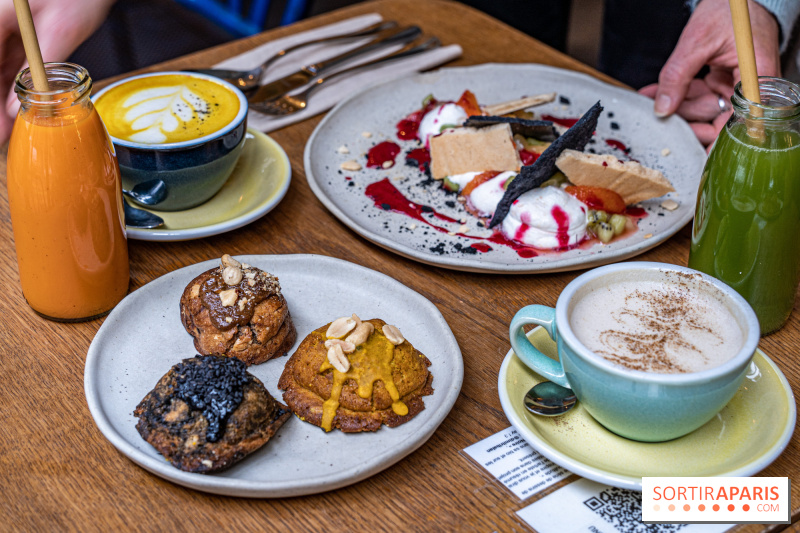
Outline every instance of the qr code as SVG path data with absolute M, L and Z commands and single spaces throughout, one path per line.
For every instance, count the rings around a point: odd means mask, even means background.
M 622 533 L 658 533 L 675 532 L 683 528 L 688 524 L 642 524 L 642 506 L 641 493 L 619 488 L 609 488 L 601 491 L 596 495 L 583 502 L 586 506 Z

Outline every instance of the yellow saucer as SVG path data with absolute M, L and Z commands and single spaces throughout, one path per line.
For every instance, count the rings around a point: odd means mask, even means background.
M 287 155 L 280 145 L 268 136 L 254 129 L 249 128 L 244 148 L 233 172 L 221 190 L 209 200 L 201 205 L 187 210 L 170 212 L 147 209 L 165 220 L 165 224 L 159 228 L 147 229 L 127 227 L 127 234 L 130 239 L 153 241 L 177 241 L 194 239 L 223 233 L 243 226 L 265 215 L 280 202 L 288 190 L 291 177 L 291 168 Z
M 507 355 L 500 370 L 498 386 L 503 410 L 511 423 L 531 446 L 549 459 L 576 474 L 612 486 L 641 490 L 641 477 L 672 476 L 749 476 L 761 471 L 782 453 L 793 435 L 796 418 L 795 400 L 787 380 L 775 363 L 759 350 L 755 354 L 748 374 L 731 402 L 713 419 L 697 430 L 681 438 L 661 443 L 642 443 L 621 437 L 606 429 L 592 418 L 580 403 L 565 415 L 549 418 L 530 414 L 523 405 L 524 393 L 544 379 L 524 365 L 511 350 Z M 537 328 L 527 335 L 536 347 L 551 358 L 557 359 L 556 345 L 542 328 Z

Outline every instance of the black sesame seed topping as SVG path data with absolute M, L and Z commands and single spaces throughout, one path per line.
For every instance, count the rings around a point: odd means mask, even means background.
M 175 366 L 176 380 L 175 392 L 178 397 L 186 402 L 192 409 L 201 411 L 208 422 L 206 441 L 217 442 L 224 432 L 227 418 L 240 404 L 243 398 L 243 387 L 252 380 L 245 363 L 235 358 L 215 356 L 198 356 L 181 362 Z

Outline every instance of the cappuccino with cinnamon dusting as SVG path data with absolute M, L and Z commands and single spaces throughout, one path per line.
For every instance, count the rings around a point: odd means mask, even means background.
M 709 291 L 698 290 L 704 282 L 678 276 L 673 279 L 665 275 L 664 280 L 619 280 L 597 286 L 585 293 L 571 306 L 570 325 L 580 342 L 593 352 L 614 363 L 630 369 L 658 373 L 678 373 L 697 372 L 718 366 L 731 359 L 743 346 L 743 333 L 736 318 L 726 306 Z

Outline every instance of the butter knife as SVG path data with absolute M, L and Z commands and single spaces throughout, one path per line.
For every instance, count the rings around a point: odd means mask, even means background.
M 416 39 L 422 32 L 418 26 L 408 26 L 399 28 L 389 28 L 378 33 L 375 40 L 336 56 L 323 61 L 304 66 L 298 71 L 285 77 L 260 86 L 247 100 L 251 103 L 265 102 L 276 99 L 291 91 L 307 84 L 317 76 L 330 69 L 353 58 L 393 44 L 406 44 Z

